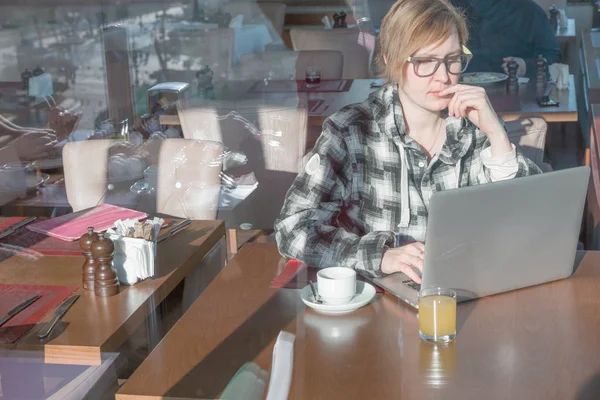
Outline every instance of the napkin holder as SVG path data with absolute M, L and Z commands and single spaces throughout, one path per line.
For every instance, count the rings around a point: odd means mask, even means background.
M 132 238 L 126 237 L 116 234 L 107 233 L 106 237 L 112 240 L 115 248 L 113 261 L 114 267 L 117 272 L 117 278 L 122 284 L 132 285 L 154 275 L 154 266 L 156 254 L 156 243 L 139 238 Z
M 132 226 L 136 221 L 131 220 L 125 221 L 118 221 L 115 223 L 117 230 L 109 229 L 105 236 L 113 241 L 114 245 L 113 265 L 117 273 L 117 278 L 122 284 L 132 285 L 143 280 L 154 276 L 155 272 L 155 263 L 158 233 L 164 221 L 161 219 L 156 219 L 152 222 L 154 231 L 151 236 L 152 240 L 136 237 L 128 237 L 123 233 L 132 228 Z

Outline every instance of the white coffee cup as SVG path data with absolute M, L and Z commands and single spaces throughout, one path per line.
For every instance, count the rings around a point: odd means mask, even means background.
M 344 304 L 350 301 L 356 293 L 356 272 L 352 269 L 344 267 L 332 267 L 320 270 L 317 274 L 317 289 L 324 302 L 334 305 Z

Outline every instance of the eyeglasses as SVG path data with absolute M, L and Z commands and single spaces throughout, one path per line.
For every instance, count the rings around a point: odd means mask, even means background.
M 442 63 L 445 65 L 447 73 L 454 75 L 458 75 L 464 72 L 467 68 L 472 56 L 471 52 L 463 45 L 463 53 L 459 55 L 449 56 L 444 58 L 426 57 L 408 57 L 407 61 L 413 64 L 415 74 L 420 77 L 428 77 L 436 73 Z

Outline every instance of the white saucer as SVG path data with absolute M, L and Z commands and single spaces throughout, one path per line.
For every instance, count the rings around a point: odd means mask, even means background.
M 309 285 L 305 286 L 300 293 L 302 301 L 308 306 L 320 313 L 334 315 L 344 314 L 352 312 L 368 304 L 374 297 L 376 293 L 375 289 L 371 284 L 357 280 L 356 285 L 357 293 L 348 303 L 339 305 L 321 304 L 316 303 Z M 318 283 L 314 284 L 316 290 L 318 290 Z

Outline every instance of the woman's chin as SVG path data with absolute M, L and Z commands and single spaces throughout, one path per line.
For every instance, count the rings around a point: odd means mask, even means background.
M 442 98 L 438 98 L 438 99 L 430 101 L 428 105 L 428 108 L 432 111 L 441 111 L 447 108 L 450 103 L 450 99 Z

